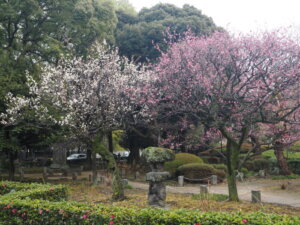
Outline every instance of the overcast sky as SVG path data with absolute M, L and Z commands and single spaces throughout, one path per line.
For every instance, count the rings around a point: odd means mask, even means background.
M 245 32 L 262 30 L 267 29 L 274 29 L 280 27 L 292 26 L 295 27 L 300 28 L 300 0 L 128 0 L 138 11 L 143 7 L 150 7 L 158 3 L 169 3 L 174 4 L 180 7 L 185 4 L 190 4 L 201 10 L 203 14 L 213 18 L 213 19 L 216 24 L 234 32 Z

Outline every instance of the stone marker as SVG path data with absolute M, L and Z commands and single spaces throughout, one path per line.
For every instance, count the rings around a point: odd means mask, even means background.
M 265 170 L 259 170 L 258 174 L 260 178 L 261 177 L 265 177 L 266 173 L 265 175 Z
M 169 149 L 157 147 L 148 147 L 142 151 L 142 156 L 149 164 L 152 171 L 146 174 L 146 181 L 149 181 L 148 204 L 155 207 L 165 207 L 166 193 L 166 187 L 164 181 L 170 177 L 169 172 L 163 172 L 163 166 L 164 162 L 173 160 L 176 157 L 173 151 Z
M 211 183 L 212 185 L 216 185 L 218 182 L 218 180 L 217 175 L 212 175 L 211 178 Z
M 200 192 L 201 196 L 203 194 L 208 194 L 208 186 L 206 185 L 200 185 Z
M 252 190 L 251 192 L 252 202 L 255 203 L 260 203 L 261 201 L 261 192 L 256 190 Z
M 121 181 L 123 185 L 123 186 L 128 185 L 128 179 L 122 179 Z
M 184 185 L 184 176 L 178 176 L 178 185 L 179 187 L 183 187 Z

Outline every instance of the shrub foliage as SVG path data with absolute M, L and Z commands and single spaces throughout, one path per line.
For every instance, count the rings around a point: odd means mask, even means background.
M 167 162 L 166 162 L 164 166 L 166 171 L 170 172 L 173 175 L 175 175 L 177 171 L 177 169 L 181 166 L 185 164 L 192 163 L 203 163 L 203 160 L 199 157 L 193 154 L 187 153 L 179 153 L 175 155 L 175 159 L 173 161 Z

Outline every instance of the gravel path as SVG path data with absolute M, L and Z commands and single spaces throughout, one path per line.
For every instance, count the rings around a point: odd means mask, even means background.
M 293 192 L 288 190 L 292 187 L 300 184 L 300 179 L 290 181 L 285 181 L 263 180 L 255 182 L 255 181 L 250 182 L 238 183 L 238 193 L 241 200 L 251 201 L 251 190 L 260 190 L 261 194 L 262 202 L 269 203 L 282 204 L 291 206 L 296 207 L 300 207 L 300 192 Z M 198 194 L 200 190 L 198 185 L 186 185 L 188 186 L 181 187 L 171 186 L 167 186 L 167 192 L 174 193 L 183 193 Z M 217 185 L 211 185 L 209 188 L 209 192 L 212 193 L 224 194 L 228 194 L 228 189 L 227 184 L 219 184 Z M 131 181 L 128 183 L 135 188 L 142 189 L 148 189 L 149 185 L 147 183 L 135 182 Z M 279 188 L 281 184 L 285 184 L 287 188 L 286 190 L 282 190 Z

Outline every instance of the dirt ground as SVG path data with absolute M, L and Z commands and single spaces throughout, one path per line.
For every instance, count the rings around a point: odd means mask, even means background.
M 261 191 L 261 196 L 262 202 L 280 204 L 287 205 L 300 208 L 300 179 L 296 179 L 294 180 L 264 180 L 254 181 L 248 182 L 238 183 L 238 190 L 239 196 L 241 200 L 251 201 L 251 190 L 257 190 Z M 200 192 L 199 185 L 187 185 L 183 187 L 167 186 L 167 192 L 174 193 L 184 193 L 197 194 Z M 227 184 L 220 184 L 216 185 L 209 185 L 209 193 L 228 194 L 228 189 Z M 148 189 L 148 183 L 133 182 L 129 183 L 135 188 Z M 281 187 L 284 183 L 286 189 L 282 190 Z

